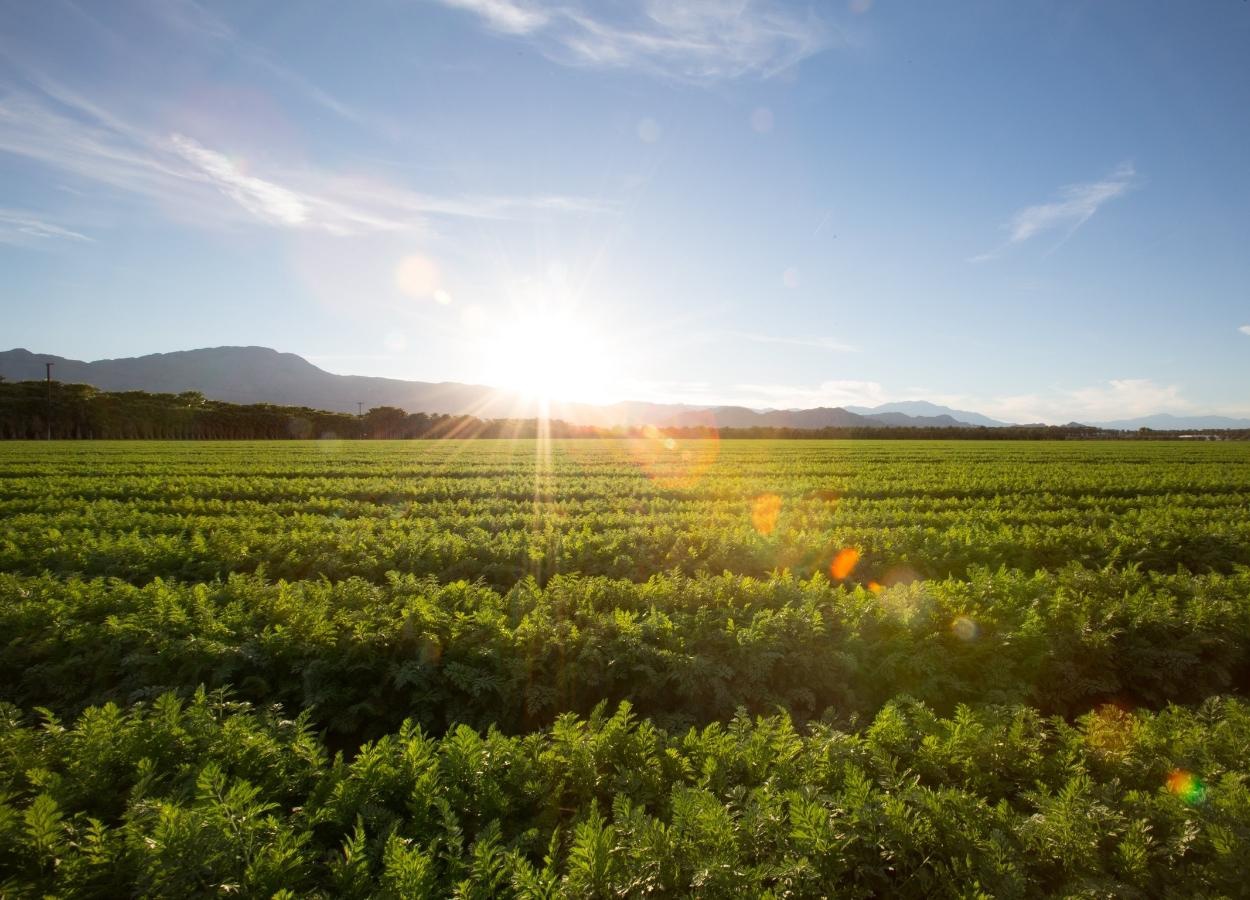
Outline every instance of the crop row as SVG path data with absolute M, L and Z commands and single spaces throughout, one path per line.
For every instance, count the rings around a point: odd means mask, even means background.
M 1227 571 L 1250 562 L 1250 516 L 1240 507 L 1161 505 L 1130 510 L 1118 515 L 1083 509 L 1037 516 L 1035 521 L 986 507 L 938 517 L 936 522 L 874 520 L 867 514 L 851 525 L 829 514 L 824 523 L 786 520 L 783 501 L 761 514 L 749 501 L 655 513 L 619 511 L 599 515 L 547 507 L 517 510 L 510 516 L 451 515 L 434 519 L 426 510 L 397 508 L 393 515 L 345 517 L 304 513 L 268 514 L 262 510 L 207 516 L 105 510 L 103 515 L 79 514 L 72 505 L 60 514 L 19 514 L 0 521 L 0 571 L 118 577 L 139 584 L 157 577 L 204 581 L 259 570 L 284 579 L 361 577 L 380 582 L 392 570 L 449 580 L 481 577 L 504 588 L 526 576 L 577 573 L 641 580 L 658 571 L 729 572 L 759 576 L 785 568 L 803 577 L 827 569 L 838 552 L 852 547 L 860 561 L 845 577 L 862 582 L 890 580 L 903 571 L 926 577 L 962 576 L 975 566 L 1048 569 L 1074 562 L 1089 567 L 1131 562 L 1156 571 Z
M 1046 713 L 1077 714 L 1106 701 L 1154 707 L 1250 688 L 1250 568 L 1224 575 L 1152 574 L 1134 568 L 1094 570 L 1069 567 L 1053 573 L 976 570 L 968 580 L 921 581 L 868 591 L 815 578 L 659 575 L 644 582 L 561 576 L 542 587 L 528 579 L 501 593 L 482 584 L 445 583 L 394 573 L 381 585 L 359 579 L 273 583 L 254 575 L 197 585 L 156 581 L 140 588 L 118 581 L 0 575 L 0 700 L 67 713 L 110 699 L 125 703 L 195 686 L 230 687 L 243 699 L 305 711 L 346 745 L 411 718 L 436 733 L 460 723 L 519 732 L 548 723 L 562 712 L 586 713 L 599 701 L 630 701 L 638 712 L 663 724 L 682 725 L 728 719 L 740 708 L 756 714 L 785 709 L 800 720 L 874 713 L 893 696 L 906 693 L 945 711 L 961 702 L 1028 703 Z
M 27 444 L 6 445 L 0 459 L 0 496 L 38 495 L 65 490 L 90 496 L 146 497 L 154 490 L 260 499 L 288 496 L 346 496 L 370 492 L 427 499 L 438 496 L 533 496 L 536 487 L 616 498 L 632 495 L 681 495 L 734 496 L 779 485 L 833 490 L 852 496 L 983 495 L 1049 490 L 1070 495 L 1245 490 L 1250 486 L 1250 461 L 1242 445 L 1114 444 L 983 445 L 969 450 L 968 443 L 827 442 L 677 442 L 672 445 L 608 441 L 559 441 L 537 454 L 533 442 L 488 441 L 348 444 L 343 451 L 319 449 L 316 444 L 276 445 L 164 443 Z
M 860 730 L 796 729 L 784 715 L 671 733 L 636 718 L 627 705 L 583 719 L 563 716 L 549 731 L 518 738 L 463 728 L 433 739 L 409 723 L 361 749 L 353 759 L 330 758 L 306 724 L 201 693 L 185 703 L 167 694 L 148 706 L 92 708 L 72 723 L 36 723 L 0 705 L 0 892 L 12 897 L 185 896 L 542 898 L 683 895 L 713 897 L 1242 896 L 1250 843 L 1250 804 L 1245 749 L 1250 743 L 1250 709 L 1240 700 L 1212 700 L 1199 709 L 1170 708 L 1154 715 L 1101 707 L 1072 726 L 1019 707 L 960 708 L 948 719 L 909 699 L 892 701 Z

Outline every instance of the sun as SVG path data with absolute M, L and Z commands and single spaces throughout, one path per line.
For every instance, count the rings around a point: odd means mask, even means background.
M 558 401 L 605 402 L 619 373 L 616 355 L 600 329 L 572 311 L 539 306 L 523 310 L 514 310 L 494 323 L 491 336 L 483 344 L 489 383 L 539 401 Z

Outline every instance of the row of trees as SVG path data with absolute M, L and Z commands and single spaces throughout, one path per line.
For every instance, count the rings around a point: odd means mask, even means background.
M 539 430 L 536 420 L 483 420 L 471 416 L 413 413 L 387 406 L 373 408 L 361 415 L 268 404 L 243 405 L 206 399 L 201 393 L 158 394 L 139 391 L 107 392 L 82 384 L 51 383 L 51 391 L 45 382 L 0 383 L 0 439 L 90 439 L 359 439 L 363 438 L 400 439 L 465 437 L 536 437 Z M 553 437 L 595 437 L 601 432 L 594 428 L 551 421 L 543 431 Z
M 535 419 L 482 419 L 465 415 L 413 413 L 391 406 L 376 407 L 361 415 L 268 404 L 242 405 L 208 399 L 198 392 L 164 394 L 139 391 L 108 392 L 83 384 L 32 381 L 0 384 L 0 439 L 251 439 L 378 439 L 640 437 L 642 427 L 601 428 L 553 420 L 545 423 Z M 664 428 L 665 435 L 682 438 L 773 439 L 961 439 L 1006 440 L 1177 439 L 1178 433 L 1157 431 L 1119 432 L 1072 424 L 1063 426 L 1030 425 L 1003 428 L 967 427 L 866 427 L 806 429 L 776 427 L 724 428 L 696 426 Z M 1250 440 L 1250 430 L 1212 431 L 1200 433 L 1225 439 Z

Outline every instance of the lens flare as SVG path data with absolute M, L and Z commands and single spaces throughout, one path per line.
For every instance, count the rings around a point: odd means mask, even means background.
M 871 592 L 875 594 L 879 594 L 884 588 L 882 584 L 876 581 L 870 581 L 868 584 L 868 588 Z
M 1167 780 L 1167 787 L 1170 792 L 1178 796 L 1188 805 L 1199 805 L 1205 800 L 1206 794 L 1205 785 L 1194 775 L 1186 770 L 1178 769 L 1170 773 Z
M 315 443 L 321 452 L 329 454 L 336 454 L 346 450 L 345 441 L 339 438 L 335 432 L 331 431 L 324 431 Z
M 836 554 L 830 566 L 830 573 L 835 580 L 842 580 L 846 578 L 852 573 L 860 558 L 860 552 L 853 548 L 844 548 Z
M 520 302 L 501 316 L 497 316 L 469 339 L 478 347 L 483 382 L 512 391 L 531 401 L 605 403 L 610 401 L 621 374 L 621 361 L 605 329 L 580 314 L 569 300 L 536 297 Z M 517 289 L 523 293 L 533 289 L 527 284 Z
M 976 640 L 979 635 L 980 629 L 977 623 L 967 616 L 959 616 L 954 619 L 951 624 L 951 632 L 959 639 L 966 642 L 970 642 Z
M 764 494 L 755 498 L 752 504 L 751 516 L 754 529 L 760 534 L 766 536 L 770 534 L 775 530 L 782 504 L 782 498 L 775 494 Z
M 440 288 L 440 273 L 438 265 L 432 260 L 420 255 L 411 255 L 402 259 L 398 264 L 395 271 L 395 285 L 401 292 L 416 299 L 424 299 L 432 297 Z
M 906 566 L 895 566 L 886 571 L 880 580 L 885 586 L 890 587 L 901 584 L 904 585 L 911 584 L 920 580 L 919 575 L 913 570 Z
M 692 488 L 702 480 L 719 456 L 719 435 L 710 416 L 705 420 L 696 414 L 687 428 L 697 436 L 691 437 L 676 437 L 651 424 L 642 426 L 637 437 L 627 438 L 624 442 L 632 460 L 651 481 L 661 488 L 682 490 Z

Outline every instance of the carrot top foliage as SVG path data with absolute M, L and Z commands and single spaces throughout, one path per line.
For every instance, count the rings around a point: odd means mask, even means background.
M 1244 890 L 1250 831 L 1250 451 L 1243 445 L 681 441 L 624 441 L 236 444 L 0 444 L 0 894 L 12 896 L 822 896 L 1239 896 Z

